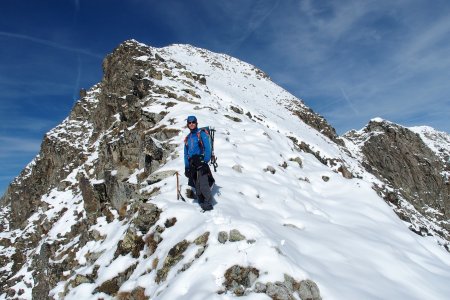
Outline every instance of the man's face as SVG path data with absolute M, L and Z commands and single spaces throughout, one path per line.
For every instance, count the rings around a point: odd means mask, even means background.
M 195 128 L 197 125 L 197 123 L 195 122 L 188 122 L 188 127 L 190 130 L 195 129 Z

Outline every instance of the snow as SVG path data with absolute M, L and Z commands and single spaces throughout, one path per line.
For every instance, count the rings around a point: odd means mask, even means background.
M 445 154 L 450 155 L 450 134 L 444 132 L 438 131 L 431 127 L 427 126 L 417 126 L 415 127 L 409 127 L 409 129 L 416 133 L 420 135 L 421 138 L 431 150 L 433 150 L 437 155 L 441 157 Z
M 154 253 L 150 254 L 146 245 L 138 258 L 133 258 L 130 254 L 115 256 L 117 245 L 131 225 L 127 220 L 120 221 L 117 214 L 115 220 L 109 223 L 101 216 L 89 230 L 98 232 L 103 238 L 90 241 L 77 250 L 76 257 L 80 265 L 79 269 L 71 270 L 69 278 L 52 289 L 51 295 L 60 300 L 66 284 L 79 275 L 91 274 L 94 264 L 98 267 L 95 283 L 84 283 L 70 289 L 64 299 L 114 299 L 103 293 L 92 294 L 97 286 L 136 264 L 134 271 L 121 287 L 120 291 L 130 291 L 141 285 L 150 299 L 230 299 L 236 297 L 229 293 L 222 294 L 225 271 L 233 265 L 250 266 L 260 270 L 258 281 L 263 283 L 283 281 L 285 273 L 297 280 L 310 279 L 317 283 L 323 300 L 344 299 L 448 299 L 450 292 L 450 255 L 436 244 L 436 240 L 423 238 L 411 232 L 384 201 L 372 188 L 374 177 L 364 171 L 358 162 L 330 140 L 302 122 L 287 109 L 294 97 L 264 77 L 252 66 L 227 56 L 184 45 L 174 45 L 166 48 L 152 50 L 171 63 L 169 58 L 186 66 L 188 70 L 205 75 L 207 86 L 191 81 L 200 97 L 196 104 L 169 99 L 177 104 L 167 110 L 165 104 L 168 99 L 159 97 L 142 110 L 146 112 L 169 112 L 158 125 L 183 130 L 183 134 L 173 138 L 170 142 L 177 146 L 175 152 L 157 172 L 169 170 L 183 170 L 183 137 L 189 133 L 185 126 L 186 115 L 196 115 L 200 126 L 212 125 L 216 128 L 215 149 L 219 165 L 218 171 L 213 174 L 217 182 L 213 190 L 214 210 L 202 214 L 196 200 L 178 201 L 176 197 L 176 176 L 171 176 L 143 189 L 160 188 L 160 193 L 147 200 L 162 209 L 160 220 L 148 231 L 153 233 L 157 225 L 163 227 L 166 220 L 175 217 L 177 222 L 161 234 L 162 240 Z M 53 190 L 43 199 L 54 207 L 45 212 L 49 218 L 56 216 L 64 207 L 68 208 L 49 233 L 48 239 L 58 239 L 58 232 L 63 235 L 71 224 L 69 216 L 82 211 L 83 202 L 77 193 Z M 200 246 L 191 243 L 180 260 L 169 272 L 166 280 L 159 284 L 155 283 L 156 273 L 163 265 L 167 255 L 174 245 L 184 240 L 191 242 L 205 232 L 209 232 L 208 246 L 200 257 L 196 258 Z M 328 158 L 340 159 L 354 172 L 362 175 L 360 179 L 347 179 L 319 161 L 311 154 L 295 150 L 293 143 L 287 136 L 292 136 L 310 145 L 313 150 Z M 244 241 L 220 243 L 217 238 L 220 231 L 228 232 L 236 228 L 246 237 Z M 193 87 L 183 83 L 183 79 L 164 77 L 158 84 L 170 86 L 176 94 Z M 91 149 L 81 138 L 76 141 L 82 150 L 91 151 L 88 162 L 91 166 L 98 157 L 98 141 Z M 242 299 L 270 299 L 266 294 L 250 293 Z M 134 170 L 128 181 L 137 185 L 137 176 L 144 170 Z M 184 195 L 188 188 L 186 177 L 180 176 L 181 190 Z M 97 253 L 98 257 L 91 265 L 85 255 Z M 74 182 L 79 169 L 72 172 L 66 180 Z M 230 105 L 243 109 L 244 115 L 230 110 Z M 241 122 L 234 122 L 224 115 L 240 118 Z M 290 160 L 300 157 L 302 165 Z M 258 118 L 247 117 L 247 111 Z M 276 173 L 266 171 L 271 166 Z M 191 263 L 190 267 L 184 270 L 183 266 Z

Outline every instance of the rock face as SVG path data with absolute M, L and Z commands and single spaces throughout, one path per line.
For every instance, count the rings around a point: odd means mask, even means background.
M 449 250 L 450 232 L 450 189 L 448 174 L 450 163 L 443 149 L 441 157 L 426 144 L 420 135 L 407 128 L 384 120 L 374 119 L 362 131 L 351 131 L 344 136 L 357 144 L 362 155 L 362 163 L 366 170 L 375 175 L 384 184 L 375 186 L 376 190 L 383 195 L 384 199 L 391 204 L 401 219 L 411 223 L 411 230 L 421 235 L 433 235 L 439 238 L 441 243 Z M 413 209 L 409 207 L 408 203 L 413 205 Z
M 83 227 L 75 224 L 67 237 L 83 236 L 83 230 L 95 223 L 96 218 L 104 216 L 109 220 L 114 219 L 113 212 L 158 192 L 150 187 L 145 178 L 162 164 L 174 149 L 169 140 L 178 135 L 178 130 L 157 127 L 157 123 L 164 117 L 164 110 L 157 112 L 143 111 L 143 106 L 155 100 L 150 96 L 169 93 L 161 88 L 152 91 L 153 81 L 162 80 L 162 72 L 155 70 L 164 63 L 150 52 L 150 48 L 133 41 L 126 41 L 105 58 L 103 65 L 104 76 L 101 82 L 89 90 L 80 92 L 82 99 L 76 103 L 69 117 L 46 135 L 42 143 L 40 153 L 34 160 L 11 184 L 0 202 L 8 211 L 8 217 L 1 220 L 2 231 L 27 228 L 29 217 L 39 211 L 43 212 L 52 208 L 43 200 L 43 196 L 55 187 L 58 191 L 68 190 L 81 195 L 83 209 L 72 211 L 78 222 L 83 222 Z M 39 234 L 45 234 L 58 219 L 48 220 L 43 213 L 35 223 L 38 230 L 22 237 L 14 243 L 14 266 L 13 271 L 17 272 L 24 265 L 26 258 L 22 255 L 39 243 Z M 50 261 L 59 253 L 51 253 L 43 246 L 40 255 L 36 257 L 36 282 L 33 292 L 34 298 L 39 299 L 39 294 L 46 300 L 49 290 L 58 280 L 48 282 L 48 276 L 38 274 L 53 273 Z M 151 213 L 158 210 L 144 205 L 139 206 L 138 211 L 145 211 L 146 215 L 125 215 L 128 219 L 133 219 L 138 229 L 146 231 L 156 222 L 159 215 Z M 0 295 L 16 282 L 6 280 L 11 277 L 11 273 L 2 273 L 1 278 Z M 143 244 L 141 237 L 134 237 L 131 241 L 139 241 L 139 245 L 126 245 L 132 249 L 133 254 L 137 256 Z M 137 170 L 143 170 L 136 174 L 136 180 L 129 180 L 131 174 Z M 90 238 L 81 239 L 77 246 L 82 247 Z M 145 61 L 135 59 L 144 55 L 149 59 Z M 88 218 L 83 220 L 83 210 Z M 72 181 L 65 179 L 72 177 Z

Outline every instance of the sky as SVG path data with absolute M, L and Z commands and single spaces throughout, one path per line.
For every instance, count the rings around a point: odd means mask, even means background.
M 219 1 L 197 0 L 184 1 L 104 0 L 18 0 L 0 1 L 0 195 L 4 192 L 9 182 L 37 155 L 44 134 L 64 120 L 79 97 L 79 89 L 88 89 L 102 79 L 102 59 L 122 42 L 128 39 L 135 39 L 150 46 L 161 47 L 176 43 L 189 44 L 216 52 L 225 53 L 254 65 L 269 75 L 273 81 L 304 101 L 312 109 L 326 118 L 340 135 L 351 129 L 360 129 L 373 117 L 380 117 L 405 126 L 429 125 L 441 131 L 450 132 L 450 20 L 450 2 L 442 0 L 429 1 L 413 0 L 380 1 L 362 0 L 355 1 L 289 0 L 239 0 Z

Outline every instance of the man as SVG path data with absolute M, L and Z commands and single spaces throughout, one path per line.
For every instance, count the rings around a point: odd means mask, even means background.
M 185 169 L 185 176 L 189 178 L 189 185 L 195 188 L 197 198 L 201 207 L 205 212 L 213 209 L 212 202 L 211 204 L 212 199 L 210 187 L 214 182 L 208 163 L 211 158 L 211 147 L 208 135 L 204 130 L 199 130 L 196 116 L 189 116 L 187 119 L 187 126 L 190 132 L 185 139 L 184 155 Z

